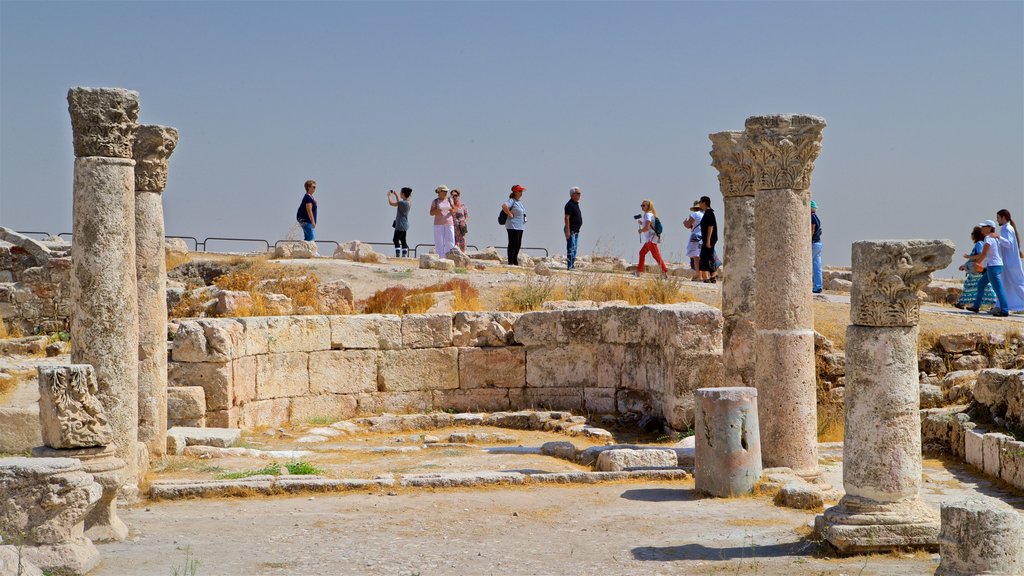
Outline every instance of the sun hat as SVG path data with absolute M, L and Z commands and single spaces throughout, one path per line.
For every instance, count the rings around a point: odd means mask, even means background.
M 813 211 L 814 210 L 817 208 L 817 204 L 816 202 L 812 200 L 810 203 L 810 207 Z
M 513 186 L 512 185 L 511 190 L 514 194 L 516 192 L 521 192 L 526 190 L 526 187 L 517 184 Z
M 447 192 L 449 191 L 448 187 L 444 185 L 440 185 L 442 186 L 438 186 L 435 190 L 436 194 L 437 193 L 443 192 L 441 191 Z
M 995 222 L 989 219 L 985 220 L 978 224 L 979 227 L 986 227 L 996 228 L 996 226 Z
M 700 205 L 700 201 L 696 199 L 690 209 L 692 211 L 697 210 L 701 210 Z

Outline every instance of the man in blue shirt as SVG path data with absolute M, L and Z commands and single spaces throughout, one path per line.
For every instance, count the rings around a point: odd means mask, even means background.
M 812 271 L 813 293 L 817 294 L 822 292 L 823 288 L 822 259 L 821 223 L 819 218 L 816 213 L 817 205 L 815 201 L 810 201 L 811 215 L 811 225 Z
M 296 219 L 302 228 L 305 241 L 312 241 L 315 237 L 314 231 L 316 226 L 317 218 L 317 202 L 312 198 L 317 186 L 315 180 L 308 180 L 304 183 L 305 193 L 297 212 Z
M 564 208 L 564 227 L 567 249 L 567 270 L 574 270 L 578 245 L 578 236 L 583 223 L 582 214 L 579 205 L 579 201 L 581 197 L 581 189 L 573 186 L 570 190 L 570 199 L 566 204 Z

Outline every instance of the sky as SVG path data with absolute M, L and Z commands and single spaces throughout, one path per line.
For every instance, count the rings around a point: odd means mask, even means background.
M 747 116 L 802 112 L 827 119 L 811 189 L 822 220 L 825 265 L 848 265 L 853 240 L 948 237 L 966 252 L 971 226 L 1005 207 L 1024 223 L 1024 2 L 176 2 L 0 2 L 0 226 L 54 233 L 71 231 L 73 153 L 65 93 L 72 86 L 123 87 L 140 92 L 140 123 L 174 126 L 181 132 L 163 197 L 167 235 L 283 238 L 297 235 L 294 218 L 306 178 L 318 180 L 318 240 L 390 242 L 394 212 L 385 199 L 387 190 L 413 187 L 410 244 L 433 242 L 428 205 L 438 184 L 460 189 L 470 212 L 468 243 L 481 247 L 507 244 L 496 215 L 512 184 L 524 184 L 528 223 L 522 244 L 564 253 L 563 208 L 570 186 L 581 186 L 584 221 L 579 250 L 636 259 L 639 243 L 633 217 L 644 197 L 653 200 L 666 228 L 662 250 L 674 260 L 682 260 L 687 236 L 681 224 L 693 200 L 707 194 L 723 220 L 716 171 L 710 165 L 708 133 L 742 129 Z M 240 249 L 244 246 L 210 242 L 210 249 Z

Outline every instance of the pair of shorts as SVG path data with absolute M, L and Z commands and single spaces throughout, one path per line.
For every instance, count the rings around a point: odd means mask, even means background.
M 713 272 L 716 268 L 715 263 L 715 252 L 714 247 L 709 247 L 702 245 L 700 249 L 699 262 L 699 271 Z

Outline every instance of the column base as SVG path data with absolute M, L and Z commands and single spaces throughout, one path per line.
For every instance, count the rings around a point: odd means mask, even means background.
M 839 504 L 827 509 L 815 519 L 815 529 L 819 536 L 826 540 L 842 554 L 882 551 L 905 548 L 924 548 L 932 550 L 938 550 L 940 525 L 938 512 L 928 507 L 919 498 L 891 503 L 882 503 L 846 495 L 840 500 Z
M 128 534 L 128 528 L 117 515 L 117 502 L 118 490 L 123 480 L 126 463 L 115 455 L 115 449 L 113 445 L 103 447 L 72 449 L 55 449 L 47 447 L 40 447 L 33 449 L 33 455 L 40 457 L 64 457 L 80 459 L 84 471 L 93 475 L 93 479 L 102 486 L 103 490 L 101 498 L 88 513 L 84 521 L 85 535 L 94 542 L 109 542 L 125 540 Z

